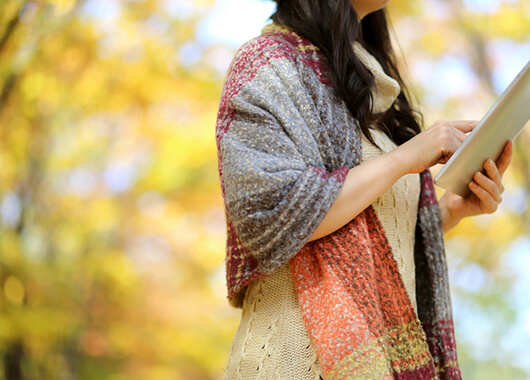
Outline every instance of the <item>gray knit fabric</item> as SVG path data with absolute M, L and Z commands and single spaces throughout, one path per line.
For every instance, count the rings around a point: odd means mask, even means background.
M 239 117 L 235 118 L 221 141 L 226 205 L 244 244 L 258 261 L 261 272 L 268 273 L 278 268 L 292 257 L 307 241 L 326 214 L 342 186 L 341 176 L 329 175 L 337 170 L 356 166 L 360 160 L 359 156 L 361 143 L 358 129 L 344 104 L 336 100 L 330 88 L 322 84 L 311 69 L 286 58 L 271 61 L 259 69 L 252 81 L 244 84 L 236 95 L 231 98 L 231 105 Z M 266 51 L 260 53 L 260 59 L 268 60 Z

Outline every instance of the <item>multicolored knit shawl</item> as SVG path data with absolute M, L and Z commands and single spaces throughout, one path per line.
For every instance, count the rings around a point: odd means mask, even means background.
M 335 232 L 315 241 L 307 242 L 336 198 L 348 171 L 361 163 L 361 132 L 344 103 L 333 93 L 326 59 L 311 41 L 281 27 L 268 27 L 260 36 L 241 47 L 230 66 L 221 99 L 216 128 L 219 171 L 226 212 L 227 230 L 227 250 L 226 267 L 229 302 L 241 308 L 247 284 L 274 271 L 289 261 L 303 317 L 326 379 L 368 378 L 373 379 L 461 379 L 461 374 L 458 366 L 440 211 L 429 170 L 421 173 L 421 190 L 415 238 L 415 266 L 418 312 L 417 316 L 408 296 L 384 230 L 372 206 L 368 207 L 350 222 Z

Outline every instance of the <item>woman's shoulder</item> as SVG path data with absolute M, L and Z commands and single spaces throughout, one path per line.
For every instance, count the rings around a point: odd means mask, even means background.
M 228 78 L 254 72 L 263 66 L 270 66 L 275 70 L 299 71 L 300 67 L 310 67 L 319 77 L 321 81 L 326 82 L 327 65 L 323 56 L 319 48 L 308 39 L 299 35 L 293 31 L 282 26 L 273 23 L 264 27 L 260 35 L 250 40 L 241 46 L 237 51 L 228 70 L 227 77 Z

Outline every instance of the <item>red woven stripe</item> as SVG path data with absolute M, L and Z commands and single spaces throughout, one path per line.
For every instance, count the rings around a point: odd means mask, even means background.
M 420 197 L 420 202 L 419 207 L 422 208 L 438 203 L 434 185 L 432 180 L 432 176 L 429 169 L 428 169 L 419 174 L 422 176 L 421 187 L 421 192 L 426 195 Z
M 456 351 L 457 353 L 456 343 L 454 339 L 454 327 L 452 321 L 438 321 L 436 325 L 425 323 L 423 325 L 430 351 L 435 361 L 440 361 L 435 358 L 445 355 L 448 356 L 452 353 L 452 354 L 449 360 L 456 360 Z
M 431 365 L 427 366 L 424 366 L 410 370 L 394 373 L 394 379 L 399 380 L 415 380 L 430 379 L 428 380 L 436 379 L 436 375 L 433 367 Z

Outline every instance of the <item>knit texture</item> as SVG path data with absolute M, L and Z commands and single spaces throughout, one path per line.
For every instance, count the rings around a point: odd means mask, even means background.
M 322 374 L 318 357 L 306 329 L 293 281 L 289 261 L 276 271 L 249 284 L 243 303 L 241 321 L 233 340 L 223 379 L 279 379 L 318 380 Z M 372 204 L 389 239 L 399 270 L 411 299 L 415 305 L 414 266 L 413 262 L 414 230 L 416 222 L 420 188 L 419 174 L 410 174 L 401 178 Z M 383 151 L 379 149 L 362 136 L 363 162 L 376 157 L 387 151 L 394 149 L 396 145 L 384 133 L 374 130 L 372 135 Z
M 244 380 L 261 379 L 277 379 L 318 380 L 322 373 L 320 367 L 317 355 L 314 349 L 303 320 L 292 277 L 289 262 L 275 272 L 253 282 L 249 286 L 244 300 L 241 320 L 232 344 L 223 379 L 240 379 Z
M 312 242 L 307 241 L 324 217 L 339 192 L 349 169 L 361 163 L 360 130 L 343 102 L 335 96 L 331 87 L 326 60 L 311 42 L 289 31 L 273 28 L 243 46 L 231 64 L 221 99 L 216 132 L 221 184 L 227 219 L 227 282 L 230 304 L 241 306 L 246 286 L 251 282 L 277 270 L 290 260 L 290 267 L 304 321 L 326 379 L 351 378 L 460 379 L 455 345 L 440 213 L 429 171 L 421 172 L 421 190 L 416 229 L 415 254 L 418 319 L 408 296 L 387 238 L 371 205 L 349 223 L 334 233 Z
M 415 282 L 414 239 L 420 189 L 420 178 L 418 174 L 407 174 L 399 179 L 372 204 L 377 216 L 383 227 L 408 294 L 416 311 L 417 309 Z M 370 129 L 371 133 L 379 148 L 373 144 L 362 134 L 362 162 L 368 161 L 396 148 L 397 146 L 383 131 Z
M 318 380 L 322 374 L 317 355 L 309 337 L 302 315 L 288 262 L 273 273 L 250 283 L 244 299 L 240 324 L 233 340 L 223 379 L 281 379 Z M 420 189 L 420 179 L 418 174 L 408 174 L 401 178 L 381 195 L 372 205 L 386 233 L 401 275 L 410 298 L 415 306 L 414 237 Z M 385 74 L 380 65 L 361 47 L 356 44 L 355 48 L 356 52 L 376 78 L 373 99 L 377 112 L 385 112 L 399 94 L 399 86 L 395 80 Z M 362 135 L 362 162 L 375 158 L 386 152 L 396 148 L 396 144 L 381 130 L 371 130 L 372 136 L 380 149 L 374 145 Z

